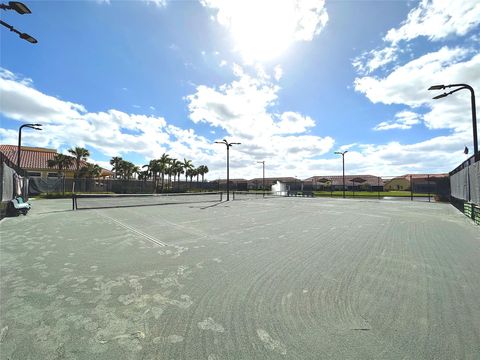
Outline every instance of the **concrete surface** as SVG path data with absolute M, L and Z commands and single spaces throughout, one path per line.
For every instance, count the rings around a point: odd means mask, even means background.
M 448 204 L 365 200 L 278 198 L 206 204 L 192 204 L 94 210 L 70 211 L 71 202 L 67 200 L 33 200 L 33 209 L 27 217 L 7 218 L 0 223 L 1 306 L 0 311 L 0 359 L 342 359 L 480 359 L 480 229 Z

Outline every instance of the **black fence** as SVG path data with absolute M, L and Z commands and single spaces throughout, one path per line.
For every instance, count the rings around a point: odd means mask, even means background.
M 128 194 L 165 193 L 208 191 L 226 190 L 226 183 L 220 185 L 216 182 L 176 181 L 175 182 L 165 180 L 163 183 L 159 180 L 155 182 L 152 180 L 140 180 L 132 179 L 128 180 L 118 179 L 104 179 L 82 178 L 77 179 L 56 177 L 45 178 L 37 177 L 30 177 L 29 191 L 30 195 L 48 194 L 57 195 L 68 193 L 105 193 Z M 241 187 L 231 182 L 231 190 L 241 189 Z
M 28 180 L 27 173 L 22 169 L 18 167 L 1 152 L 0 153 L 0 215 L 0 219 L 4 218 L 6 214 L 8 203 L 20 194 L 25 200 L 28 200 Z
M 451 187 L 450 200 L 453 206 L 480 225 L 480 161 L 475 162 L 474 155 L 469 158 L 452 171 L 449 174 Z

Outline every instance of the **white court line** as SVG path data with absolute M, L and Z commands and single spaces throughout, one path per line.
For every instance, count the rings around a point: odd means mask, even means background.
M 142 237 L 159 246 L 167 246 L 169 245 L 165 243 L 161 241 L 160 241 L 153 237 L 136 229 L 133 227 L 123 223 L 117 219 L 111 217 L 101 213 L 102 212 L 96 212 L 100 215 L 113 221 L 117 224 L 126 229 Z

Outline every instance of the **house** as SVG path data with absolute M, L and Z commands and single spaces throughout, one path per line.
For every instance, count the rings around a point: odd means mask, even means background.
M 48 168 L 48 160 L 53 160 L 57 152 L 55 149 L 21 146 L 20 167 L 26 171 L 29 177 L 36 177 L 44 179 L 61 177 L 60 176 L 58 167 Z M 0 151 L 11 161 L 16 164 L 17 162 L 17 151 L 18 147 L 14 145 L 0 145 Z M 76 166 L 77 165 L 73 164 L 62 171 L 67 179 L 74 177 Z M 100 177 L 109 177 L 114 176 L 112 172 L 106 169 L 102 169 Z M 80 167 L 86 166 L 88 162 L 81 161 Z
M 412 186 L 414 192 L 433 192 L 437 187 L 437 183 L 448 180 L 449 175 L 445 173 L 441 173 L 439 174 L 407 174 L 387 180 L 385 178 L 385 190 L 391 191 L 400 190 L 412 190 Z
M 229 179 L 229 186 L 230 190 L 245 191 L 247 190 L 247 180 L 242 178 L 236 178 L 232 179 Z M 219 180 L 214 180 L 209 182 L 210 186 L 217 190 L 225 190 L 227 185 L 227 180 L 225 179 L 217 179 Z
M 248 180 L 248 181 L 247 185 L 249 190 L 257 190 L 262 189 L 263 183 L 263 179 L 265 182 L 265 189 L 271 189 L 271 186 L 277 183 L 277 181 L 283 183 L 288 185 L 286 186 L 294 187 L 296 183 L 298 186 L 296 187 L 300 187 L 301 180 L 293 177 L 266 177 L 265 179 L 261 178 L 255 178 Z
M 354 190 L 383 191 L 384 186 L 384 182 L 380 177 L 372 175 L 345 175 L 345 188 L 348 190 Z M 343 175 L 326 175 L 324 176 L 314 176 L 304 180 L 304 187 L 307 189 L 311 188 L 313 190 L 343 190 Z

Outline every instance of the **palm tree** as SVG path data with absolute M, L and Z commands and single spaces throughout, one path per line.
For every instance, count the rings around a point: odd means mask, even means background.
M 114 177 L 117 178 L 117 172 L 119 169 L 120 162 L 123 160 L 122 157 L 112 157 L 111 161 L 110 159 L 110 163 L 112 166 L 112 171 L 116 172 L 115 173 Z
M 66 150 L 71 154 L 72 154 L 75 159 L 76 169 L 76 173 L 75 177 L 78 177 L 78 173 L 80 169 L 80 165 L 81 161 L 86 161 L 90 154 L 88 150 L 84 148 L 80 147 L 76 147 Z
M 193 165 L 191 160 L 187 160 L 185 157 L 182 166 L 185 173 L 185 179 L 186 183 L 188 181 L 187 178 L 189 175 L 189 171 L 193 169 L 194 166 Z
M 150 175 L 149 176 L 149 171 L 145 170 L 147 171 L 140 171 L 136 174 L 138 174 L 138 180 L 141 180 L 145 182 L 149 177 Z
M 148 177 L 149 179 L 152 175 L 152 172 L 151 167 L 152 163 L 151 160 L 149 164 L 146 164 L 141 167 L 144 169 L 146 168 L 147 169 L 142 172 L 144 173 L 143 176 L 145 177 L 145 181 Z
M 182 170 L 181 165 L 182 164 L 179 160 L 175 159 L 172 159 L 170 165 L 170 171 L 172 176 L 173 174 L 173 182 L 177 181 L 176 180 L 176 176 L 178 175 L 178 178 L 181 170 Z
M 164 153 L 158 161 L 160 166 L 161 178 L 161 189 L 163 192 L 164 182 L 164 176 L 171 159 L 168 154 Z
M 190 177 L 190 186 L 193 180 L 193 177 L 196 176 L 197 172 L 197 169 L 196 169 L 192 167 L 191 169 L 187 171 L 186 176 L 188 173 L 188 177 Z
M 154 159 L 149 162 L 149 168 L 153 176 L 154 184 L 154 192 L 158 192 L 157 191 L 158 183 L 157 185 L 158 173 L 160 172 L 161 168 L 159 163 L 158 160 Z
M 209 171 L 208 167 L 205 165 L 203 165 L 201 166 L 202 170 L 201 174 L 202 178 L 202 182 L 204 182 L 204 175 L 208 173 Z
M 207 166 L 206 165 L 202 165 L 197 168 L 198 172 L 199 173 L 197 174 L 202 176 L 202 182 L 204 182 L 204 176 L 209 170 Z M 197 181 L 198 183 L 198 178 Z
M 47 160 L 47 165 L 49 168 L 53 168 L 58 167 L 59 172 L 58 173 L 58 177 L 63 179 L 62 180 L 62 193 L 64 196 L 65 192 L 65 174 L 62 170 L 67 168 L 71 166 L 73 163 L 73 158 L 67 155 L 61 154 L 55 154 L 55 156 L 51 159 Z
M 135 165 L 132 168 L 132 174 L 136 174 L 138 178 L 140 176 L 141 170 L 140 172 L 140 167 Z
M 122 179 L 130 180 L 130 179 L 134 173 L 135 173 L 140 169 L 134 165 L 134 164 L 130 162 L 125 160 L 121 160 L 118 166 L 118 169 L 122 177 Z
M 86 166 L 82 167 L 79 172 L 79 175 L 86 178 L 95 178 L 100 176 L 102 170 L 100 166 L 96 164 L 87 163 Z

